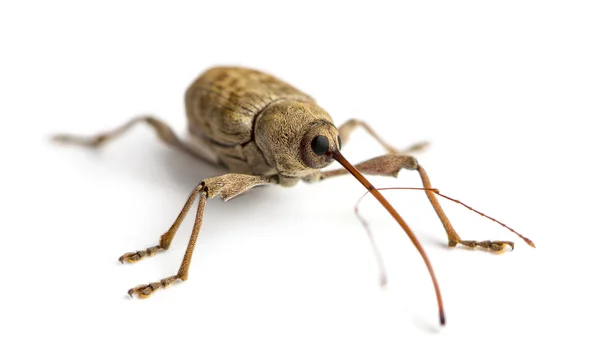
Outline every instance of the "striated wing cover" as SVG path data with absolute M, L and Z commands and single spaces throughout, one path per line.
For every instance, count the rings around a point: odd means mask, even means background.
M 307 102 L 315 102 L 312 98 L 288 84 L 268 74 L 247 68 L 225 67 L 217 67 L 209 70 L 204 73 L 191 85 L 186 93 L 186 108 L 190 132 L 196 135 L 206 137 L 213 141 L 223 145 L 233 145 L 246 143 L 252 140 L 253 124 L 255 116 L 269 104 L 279 99 L 292 99 Z

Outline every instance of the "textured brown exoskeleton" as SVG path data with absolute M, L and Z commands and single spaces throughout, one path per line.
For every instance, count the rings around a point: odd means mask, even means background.
M 425 144 L 417 144 L 400 152 L 385 142 L 363 121 L 349 120 L 336 129 L 329 114 L 308 95 L 270 75 L 246 68 L 218 67 L 206 71 L 187 90 L 185 99 L 190 137 L 190 141 L 182 141 L 165 123 L 150 116 L 138 117 L 111 131 L 90 137 L 59 135 L 53 139 L 62 142 L 97 147 L 124 133 L 137 123 L 145 123 L 151 126 L 163 142 L 205 161 L 225 167 L 230 173 L 205 179 L 194 189 L 172 226 L 160 239 L 158 244 L 144 250 L 126 253 L 118 260 L 132 262 L 168 249 L 178 228 L 197 197 L 199 201 L 192 233 L 178 274 L 130 289 L 129 294 L 147 297 L 159 288 L 168 286 L 178 280 L 186 280 L 193 251 L 202 224 L 203 214 L 207 199 L 217 197 L 228 200 L 256 186 L 272 184 L 292 186 L 300 180 L 314 182 L 350 172 L 378 199 L 403 228 L 422 256 L 431 275 L 436 293 L 441 324 L 445 324 L 445 319 L 440 292 L 433 270 L 423 249 L 406 223 L 381 194 L 361 174 L 396 176 L 401 169 L 416 170 L 421 178 L 428 198 L 445 228 L 451 248 L 459 244 L 473 248 L 478 247 L 501 252 L 505 246 L 513 247 L 513 243 L 506 241 L 463 241 L 456 232 L 437 201 L 426 172 L 416 159 L 406 153 L 420 149 Z M 342 143 L 346 143 L 351 132 L 361 126 L 384 147 L 388 154 L 352 166 L 340 153 Z M 337 160 L 345 169 L 327 171 L 320 170 Z

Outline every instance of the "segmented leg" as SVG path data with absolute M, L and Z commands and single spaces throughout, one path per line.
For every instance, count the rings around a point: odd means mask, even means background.
M 408 155 L 391 154 L 377 157 L 360 163 L 354 166 L 362 173 L 369 175 L 379 175 L 396 177 L 401 169 L 413 170 L 417 170 L 420 176 L 424 188 L 431 189 L 433 188 L 425 169 L 417 162 L 416 158 Z M 425 191 L 427 197 L 443 225 L 448 237 L 448 247 L 454 247 L 461 244 L 470 248 L 480 248 L 496 252 L 501 252 L 507 247 L 514 247 L 513 242 L 507 241 L 466 241 L 462 240 L 453 227 L 438 201 L 433 191 Z M 341 175 L 348 174 L 345 168 L 321 172 L 321 179 L 325 179 Z
M 66 134 L 59 134 L 52 137 L 53 140 L 60 143 L 76 145 L 93 148 L 98 148 L 102 146 L 106 143 L 126 133 L 138 123 L 144 123 L 150 126 L 156 133 L 159 139 L 166 144 L 172 147 L 185 152 L 204 161 L 214 164 L 214 159 L 199 151 L 199 149 L 190 146 L 180 139 L 168 125 L 162 121 L 150 116 L 139 116 L 110 131 L 100 133 L 96 135 L 89 136 L 85 136 Z
M 476 248 L 478 247 L 495 252 L 502 252 L 508 247 L 510 247 L 511 251 L 514 249 L 514 243 L 510 241 L 471 241 L 461 240 L 460 243 L 462 245 L 471 248 Z
M 423 142 L 416 143 L 404 149 L 399 150 L 389 144 L 385 141 L 366 123 L 360 120 L 356 119 L 350 119 L 341 125 L 338 129 L 342 144 L 346 144 L 349 139 L 350 135 L 356 128 L 361 127 L 379 143 L 386 150 L 388 154 L 406 154 L 423 150 L 428 146 L 428 142 L 423 141 Z
M 135 294 L 142 298 L 148 297 L 155 291 L 161 288 L 165 288 L 178 280 L 184 281 L 188 279 L 188 273 L 193 252 L 202 223 L 205 206 L 208 198 L 220 197 L 226 201 L 256 186 L 271 184 L 276 182 L 276 177 L 271 177 L 257 176 L 241 174 L 227 174 L 220 176 L 206 179 L 194 189 L 176 220 L 167 233 L 161 238 L 161 242 L 158 246 L 160 249 L 155 251 L 164 250 L 163 245 L 163 240 L 166 244 L 166 248 L 168 248 L 173 237 L 179 226 L 198 194 L 200 195 L 195 219 L 191 236 L 179 270 L 176 275 L 171 276 L 164 278 L 159 281 L 146 284 L 135 287 L 129 290 L 128 293 L 131 297 Z M 121 259 L 125 258 L 129 261 L 144 252 L 126 253 Z M 153 250 L 145 250 L 151 254 Z M 155 246 L 148 249 L 155 249 Z
M 204 185 L 202 183 L 194 189 L 174 222 L 167 232 L 164 233 L 161 237 L 158 245 L 148 247 L 147 249 L 123 254 L 118 260 L 122 263 L 125 261 L 132 263 L 140 260 L 145 257 L 154 255 L 159 252 L 168 250 L 175 234 L 186 215 L 191 207 L 199 192 L 201 192 Z
M 184 257 L 177 274 L 160 280 L 160 281 L 142 285 L 133 288 L 128 291 L 129 296 L 136 294 L 141 298 L 145 298 L 151 295 L 155 291 L 161 288 L 165 288 L 169 286 L 174 282 L 178 280 L 186 281 L 188 277 L 189 266 L 191 262 L 192 255 L 202 223 L 204 210 L 207 198 L 207 192 L 204 186 L 201 186 L 199 191 L 200 195 L 196 216 L 192 232 Z M 195 191 L 196 194 L 199 192 Z
M 434 208 L 448 235 L 448 247 L 454 247 L 460 244 L 472 248 L 477 247 L 495 252 L 503 252 L 507 246 L 514 250 L 514 243 L 509 241 L 463 241 L 453 228 L 449 220 L 443 211 L 433 191 L 426 191 L 426 194 L 430 202 Z M 428 176 L 423 167 L 419 165 L 417 169 L 420 175 L 424 188 L 433 188 Z

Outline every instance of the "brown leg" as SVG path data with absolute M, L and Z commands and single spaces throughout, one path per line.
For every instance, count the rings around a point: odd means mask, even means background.
M 429 189 L 434 189 L 424 168 L 418 164 L 416 158 L 406 155 L 391 154 L 374 158 L 360 163 L 355 166 L 361 173 L 369 175 L 380 175 L 397 177 L 398 173 L 401 169 L 417 170 L 420 176 L 424 188 Z M 431 204 L 443 225 L 448 237 L 448 247 L 454 247 L 459 244 L 472 248 L 478 247 L 497 252 L 503 251 L 506 246 L 514 247 L 514 243 L 507 241 L 463 241 L 454 229 L 439 203 L 433 191 L 425 191 L 428 198 Z M 321 172 L 321 179 L 347 174 L 346 169 L 340 169 L 336 170 Z
M 208 198 L 220 197 L 224 200 L 228 200 L 256 186 L 270 184 L 276 182 L 276 178 L 239 174 L 227 174 L 220 176 L 206 179 L 199 185 L 195 188 L 172 226 L 161 238 L 159 245 L 148 248 L 146 251 L 129 253 L 122 256 L 119 260 L 127 260 L 133 262 L 138 260 L 147 255 L 151 255 L 159 251 L 168 249 L 173 237 L 179 226 L 198 194 L 200 194 L 199 202 L 191 236 L 183 259 L 177 274 L 164 278 L 157 282 L 141 285 L 133 288 L 128 291 L 129 295 L 137 294 L 139 297 L 144 298 L 149 296 L 158 289 L 167 287 L 177 280 L 185 281 L 188 277 L 188 273 L 195 244 L 202 224 L 204 209 Z
M 399 150 L 395 148 L 386 142 L 366 123 L 360 120 L 354 119 L 350 119 L 341 125 L 338 129 L 342 144 L 346 144 L 349 139 L 350 133 L 354 131 L 357 127 L 361 127 L 375 139 L 378 143 L 382 145 L 389 154 L 407 154 L 413 152 L 420 151 L 424 149 L 428 146 L 428 143 L 423 141 L 412 145 L 404 149 Z
M 52 137 L 53 140 L 60 143 L 76 145 L 93 148 L 98 148 L 102 146 L 106 143 L 122 135 L 128 131 L 138 123 L 145 123 L 154 129 L 160 140 L 166 144 L 200 159 L 211 163 L 215 163 L 211 158 L 201 153 L 188 145 L 177 137 L 173 130 L 165 123 L 153 117 L 147 116 L 141 116 L 135 118 L 112 130 L 91 136 L 84 136 L 65 134 L 59 134 Z
M 167 232 L 164 233 L 161 237 L 158 245 L 148 247 L 147 249 L 123 254 L 118 260 L 122 263 L 125 261 L 132 263 L 138 261 L 147 256 L 152 256 L 159 252 L 167 250 L 169 248 L 174 236 L 183 220 L 191 207 L 199 192 L 203 192 L 204 184 L 202 183 L 194 189 L 174 222 Z
M 188 277 L 188 272 L 193 252 L 202 223 L 204 210 L 207 198 L 207 194 L 203 187 L 200 189 L 200 199 L 198 205 L 196 216 L 192 232 L 184 257 L 177 274 L 175 275 L 164 278 L 157 282 L 141 285 L 128 290 L 128 294 L 132 297 L 135 292 L 140 298 L 145 298 L 151 295 L 155 291 L 162 287 L 165 288 L 169 286 L 174 282 L 178 280 L 186 281 Z M 194 198 L 195 198 L 198 192 L 195 191 Z M 188 211 L 184 208 L 183 213 Z

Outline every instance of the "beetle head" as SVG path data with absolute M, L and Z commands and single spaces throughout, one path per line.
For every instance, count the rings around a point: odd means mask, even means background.
M 256 144 L 263 153 L 268 163 L 275 167 L 280 174 L 290 177 L 304 177 L 316 173 L 320 169 L 332 163 L 334 159 L 326 153 L 339 150 L 341 144 L 337 128 L 333 124 L 328 113 L 315 104 L 290 100 L 283 100 L 270 105 L 257 118 L 254 131 Z

